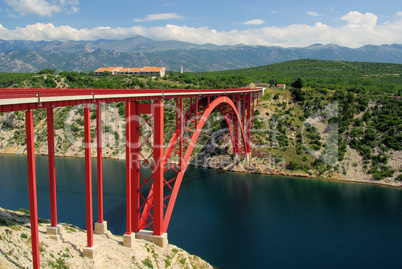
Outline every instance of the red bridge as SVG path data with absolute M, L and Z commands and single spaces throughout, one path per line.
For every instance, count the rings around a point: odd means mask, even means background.
M 35 162 L 33 116 L 32 109 L 47 109 L 48 146 L 51 223 L 47 230 L 48 235 L 58 238 L 56 186 L 53 116 L 53 108 L 67 106 L 84 105 L 84 126 L 85 156 L 87 247 L 83 249 L 83 255 L 94 259 L 96 255 L 93 240 L 91 149 L 90 116 L 90 104 L 96 104 L 98 213 L 98 220 L 95 224 L 95 233 L 106 233 L 107 225 L 103 218 L 102 161 L 102 140 L 101 103 L 125 102 L 126 118 L 126 232 L 123 238 L 123 246 L 131 247 L 134 243 L 134 238 L 142 238 L 152 241 L 161 246 L 167 246 L 167 230 L 182 180 L 196 142 L 206 121 L 214 109 L 218 109 L 226 121 L 233 145 L 234 155 L 248 156 L 250 152 L 250 131 L 255 103 L 263 94 L 263 89 L 210 89 L 206 90 L 148 89 L 144 90 L 118 89 L 0 89 L 0 113 L 16 111 L 26 111 L 26 135 L 32 246 L 33 264 L 34 268 L 40 268 Z M 174 111 L 176 115 L 175 124 L 176 130 L 168 144 L 164 146 L 164 108 L 166 99 L 175 99 Z M 183 99 L 189 99 L 189 104 L 185 109 Z M 151 173 L 144 172 L 146 167 L 151 168 Z M 145 132 L 144 129 L 151 129 L 153 132 Z M 165 174 L 174 175 L 168 178 Z

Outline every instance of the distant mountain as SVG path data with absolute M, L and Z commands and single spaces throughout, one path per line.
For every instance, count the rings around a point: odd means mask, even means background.
M 47 68 L 54 68 L 58 71 L 82 71 L 87 72 L 96 69 L 101 66 L 141 66 L 148 65 L 165 66 L 167 70 L 179 71 L 182 65 L 186 71 L 213 71 L 253 67 L 300 59 L 339 60 L 349 61 L 402 63 L 402 44 L 376 46 L 370 45 L 354 49 L 331 44 L 324 45 L 316 44 L 302 48 L 292 48 L 238 45 L 234 46 L 221 46 L 210 44 L 200 45 L 177 41 L 156 41 L 140 36 L 122 40 L 72 41 L 61 42 L 57 41 L 10 41 L 0 40 L 0 72 L 35 72 Z
M 93 52 L 100 49 L 126 53 L 137 52 L 142 52 L 161 51 L 179 49 L 225 49 L 232 46 L 221 46 L 210 44 L 200 45 L 178 41 L 156 41 L 140 36 L 135 37 L 121 40 L 105 40 L 103 39 L 95 41 L 67 41 L 63 42 L 59 41 L 26 41 L 20 40 L 10 41 L 0 40 L 0 52 L 23 51 L 33 51 L 45 53 L 53 53 L 62 52 L 73 53 L 71 52 L 82 53 Z

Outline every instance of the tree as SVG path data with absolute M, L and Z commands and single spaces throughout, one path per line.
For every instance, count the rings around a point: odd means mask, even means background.
M 304 101 L 305 99 L 305 98 L 304 94 L 300 88 L 295 88 L 297 89 L 292 90 L 292 95 L 295 99 L 295 101 Z
M 305 79 L 303 78 L 299 78 L 291 85 L 295 88 L 300 89 L 306 86 L 306 84 L 307 84 Z
M 55 74 L 56 70 L 57 69 L 44 69 L 38 72 L 39 75 L 44 74 Z
M 291 160 L 288 165 L 288 169 L 291 170 L 296 170 L 298 168 L 298 164 L 297 161 L 293 160 Z
M 45 81 L 45 83 L 44 81 L 46 87 L 49 88 L 53 88 L 57 87 L 57 83 L 50 77 L 48 76 Z

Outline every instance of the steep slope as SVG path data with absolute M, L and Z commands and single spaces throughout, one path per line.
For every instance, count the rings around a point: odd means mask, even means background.
M 61 240 L 55 241 L 46 235 L 46 227 L 50 225 L 49 221 L 40 219 L 39 224 L 40 260 L 42 268 L 182 268 L 185 264 L 185 268 L 212 268 L 212 266 L 200 258 L 190 254 L 174 245 L 170 245 L 164 249 L 144 240 L 136 239 L 133 249 L 122 246 L 122 237 L 114 235 L 109 232 L 104 235 L 100 235 L 94 234 L 94 245 L 96 246 L 97 258 L 94 260 L 82 257 L 83 248 L 87 246 L 87 241 L 86 231 L 72 225 L 63 223 L 59 224 L 61 231 Z M 29 214 L 24 212 L 7 210 L 0 207 L 0 248 L 2 253 L 0 256 L 0 268 L 28 268 L 32 266 L 30 226 Z

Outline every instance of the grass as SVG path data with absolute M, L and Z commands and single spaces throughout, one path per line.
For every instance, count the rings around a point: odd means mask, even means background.
M 73 233 L 77 232 L 77 230 L 71 227 L 66 226 L 66 227 L 63 228 L 69 232 L 69 233 Z
M 41 242 L 39 244 L 39 251 L 41 252 L 45 252 L 46 251 L 46 247 L 48 247 L 45 243 Z
M 171 266 L 171 258 L 169 255 L 165 260 L 165 267 L 167 267 Z
M 147 256 L 147 258 L 142 261 L 142 262 L 145 266 L 149 268 L 153 268 L 153 266 L 151 261 Z
M 63 269 L 67 269 L 69 268 L 65 261 L 65 260 L 61 259 L 63 258 L 58 258 L 55 262 L 53 261 L 48 261 L 48 266 L 51 268 Z
M 24 213 L 29 215 L 30 214 L 30 210 L 28 209 L 20 208 L 16 210 L 16 211 Z

